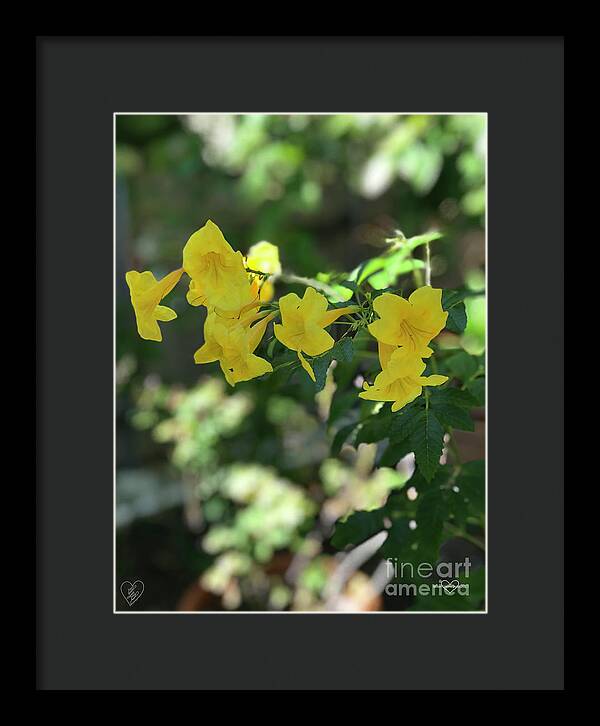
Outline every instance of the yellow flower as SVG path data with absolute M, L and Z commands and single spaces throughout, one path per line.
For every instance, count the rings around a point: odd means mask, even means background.
M 253 294 L 259 297 L 260 301 L 264 303 L 268 302 L 273 299 L 274 293 L 274 284 L 273 279 L 281 274 L 282 269 L 280 264 L 278 247 L 266 241 L 261 241 L 251 246 L 248 252 L 246 260 L 246 266 L 252 270 L 260 272 L 269 273 L 270 277 L 265 280 L 256 275 L 249 273 Z
M 302 299 L 294 293 L 290 293 L 280 298 L 279 303 L 282 323 L 274 325 L 274 333 L 278 340 L 286 347 L 297 352 L 301 364 L 313 381 L 317 380 L 310 364 L 303 356 L 303 352 L 311 356 L 319 355 L 332 348 L 335 342 L 331 335 L 323 329 L 334 322 L 342 315 L 355 311 L 358 306 L 348 306 L 327 311 L 328 304 L 327 299 L 313 288 L 308 287 Z
M 220 317 L 214 309 L 208 313 L 204 327 L 205 343 L 195 352 L 194 359 L 197 364 L 210 363 L 218 360 L 227 381 L 232 386 L 241 381 L 246 381 L 272 371 L 271 363 L 253 354 L 265 333 L 267 325 L 275 315 L 250 311 L 238 320 Z M 259 321 L 250 327 L 250 324 L 262 317 Z
M 188 302 L 193 305 L 213 306 L 225 311 L 239 310 L 252 301 L 253 295 L 241 252 L 233 250 L 216 224 L 209 219 L 205 226 L 193 233 L 183 249 L 183 267 L 187 274 L 192 278 L 187 296 Z
M 389 345 L 406 347 L 409 352 L 426 357 L 427 345 L 444 328 L 448 313 L 442 310 L 441 302 L 442 290 L 424 286 L 414 291 L 407 300 L 397 295 L 385 293 L 374 299 L 373 308 L 380 318 L 368 326 L 369 331 L 379 342 Z
M 397 411 L 415 399 L 421 394 L 423 386 L 437 386 L 446 382 L 448 378 L 442 375 L 421 376 L 426 366 L 420 357 L 413 354 L 406 348 L 396 348 L 391 352 L 391 346 L 379 344 L 379 354 L 382 370 L 376 377 L 373 385 L 364 384 L 364 390 L 358 396 L 364 399 L 378 401 L 393 401 L 392 411 Z
M 180 268 L 168 274 L 158 282 L 151 271 L 145 271 L 141 273 L 134 271 L 126 272 L 126 281 L 129 287 L 131 300 L 135 313 L 138 332 L 143 339 L 158 341 L 162 341 L 162 334 L 157 321 L 166 322 L 174 319 L 178 316 L 175 311 L 168 307 L 159 305 L 160 301 L 173 289 L 181 277 L 184 270 Z

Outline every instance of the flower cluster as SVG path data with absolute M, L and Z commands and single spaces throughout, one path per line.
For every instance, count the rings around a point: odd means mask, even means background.
M 272 364 L 255 354 L 270 321 L 281 313 L 281 324 L 275 325 L 275 336 L 288 348 L 297 352 L 300 362 L 311 378 L 315 380 L 314 370 L 302 353 L 312 356 L 320 355 L 333 347 L 334 340 L 325 329 L 343 315 L 356 310 L 357 306 L 329 309 L 327 299 L 311 287 L 307 288 L 302 300 L 294 292 L 279 299 L 279 309 L 268 311 L 259 309 L 272 300 L 274 293 L 273 281 L 281 272 L 277 247 L 264 241 L 252 246 L 245 257 L 231 247 L 216 224 L 209 220 L 203 227 L 192 234 L 183 250 L 183 266 L 158 282 L 151 272 L 129 271 L 126 276 L 140 336 L 144 339 L 162 341 L 162 335 L 158 322 L 176 319 L 176 312 L 159 304 L 178 282 L 184 271 L 191 279 L 186 297 L 191 306 L 206 306 L 207 312 L 204 328 L 204 343 L 194 354 L 194 361 L 200 364 L 218 361 L 228 383 L 232 386 L 273 371 Z
M 379 358 L 382 370 L 376 377 L 373 385 L 364 384 L 364 390 L 358 395 L 364 399 L 379 401 L 392 401 L 392 411 L 397 411 L 420 395 L 424 386 L 436 386 L 445 383 L 449 378 L 441 375 L 421 376 L 426 366 L 423 358 L 429 358 L 433 352 L 427 345 L 445 326 L 448 313 L 443 311 L 441 303 L 442 290 L 424 286 L 414 291 L 407 300 L 393 293 L 383 293 L 374 300 L 373 307 L 379 318 L 367 326 L 368 330 L 378 342 Z
M 195 352 L 194 361 L 199 364 L 218 362 L 228 383 L 233 386 L 273 371 L 271 363 L 255 354 L 269 323 L 280 315 L 281 321 L 274 324 L 274 335 L 283 346 L 297 353 L 300 363 L 312 380 L 316 378 L 310 358 L 321 355 L 333 348 L 335 340 L 326 329 L 343 316 L 358 312 L 359 318 L 351 318 L 352 331 L 367 324 L 369 332 L 377 339 L 381 369 L 372 386 L 365 382 L 360 398 L 376 401 L 392 401 L 392 411 L 397 411 L 420 395 L 424 386 L 440 385 L 448 380 L 446 376 L 436 375 L 422 376 L 426 366 L 424 360 L 433 354 L 428 344 L 444 328 L 448 313 L 442 310 L 441 290 L 426 286 L 419 288 L 406 299 L 388 292 L 378 295 L 366 308 L 356 305 L 329 308 L 328 300 L 313 287 L 307 287 L 302 298 L 295 293 L 286 294 L 273 304 L 274 282 L 281 273 L 278 248 L 268 242 L 260 242 L 250 248 L 246 257 L 231 247 L 216 224 L 209 220 L 203 227 L 192 234 L 183 249 L 183 266 L 157 281 L 152 273 L 131 271 L 126 274 L 140 337 L 161 342 L 162 336 L 158 323 L 176 318 L 175 310 L 159 304 L 186 272 L 190 279 L 186 298 L 192 306 L 205 306 L 207 311 L 204 327 L 204 344 Z

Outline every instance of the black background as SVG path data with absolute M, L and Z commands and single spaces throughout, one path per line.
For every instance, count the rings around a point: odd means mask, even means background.
M 37 597 L 38 689 L 561 689 L 563 685 L 563 248 L 564 51 L 562 38 L 512 39 L 392 38 L 352 39 L 48 38 L 37 40 L 38 196 L 38 544 Z M 488 315 L 489 613 L 441 615 L 114 615 L 113 605 L 113 112 L 487 112 L 489 141 L 488 190 Z

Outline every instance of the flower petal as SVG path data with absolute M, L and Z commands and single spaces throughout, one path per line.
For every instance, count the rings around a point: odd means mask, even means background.
M 322 327 L 326 327 L 335 322 L 338 318 L 342 316 L 356 311 L 360 309 L 359 306 L 354 305 L 338 308 L 334 308 L 328 311 L 320 318 L 319 323 Z
M 420 377 L 416 380 L 422 385 L 429 386 L 438 386 L 443 384 L 449 380 L 447 376 L 435 374 L 428 376 Z
M 396 349 L 396 346 L 388 345 L 384 343 L 378 342 L 378 354 L 380 362 L 382 369 L 385 369 L 388 365 L 391 357 L 393 353 Z
M 274 333 L 277 339 L 286 347 L 291 350 L 298 351 L 302 343 L 303 331 L 298 332 L 289 326 L 281 324 L 274 324 Z
M 207 341 L 194 353 L 194 360 L 196 364 L 205 364 L 213 362 L 219 359 L 222 353 L 222 348 L 213 340 Z
M 228 383 L 233 386 L 239 382 L 247 381 L 273 371 L 272 366 L 268 361 L 250 353 L 249 355 L 232 359 L 220 359 L 220 365 Z
M 330 349 L 334 346 L 335 341 L 329 333 L 316 324 L 307 323 L 301 341 L 301 350 L 311 356 L 319 355 Z
M 140 294 L 146 292 L 156 285 L 157 282 L 152 272 L 148 271 L 140 272 L 134 270 L 126 272 L 126 281 L 132 294 Z
M 207 305 L 207 299 L 205 293 L 201 290 L 200 286 L 197 281 L 192 279 L 189 284 L 189 288 L 187 293 L 186 298 L 189 304 L 193 306 Z
M 250 328 L 249 345 L 249 349 L 252 354 L 255 351 L 263 337 L 268 324 L 275 316 L 277 312 L 272 312 Z
M 234 250 L 225 239 L 219 227 L 209 219 L 203 227 L 193 233 L 189 238 L 183 250 L 183 267 L 190 277 L 194 278 L 198 277 L 201 271 L 199 267 L 203 256 L 209 253 L 224 254 L 233 254 Z
M 167 322 L 177 318 L 177 313 L 172 309 L 166 306 L 158 305 L 155 309 L 154 313 L 156 320 L 163 322 Z
M 152 314 L 136 314 L 137 329 L 140 337 L 146 340 L 152 340 L 158 342 L 162 342 L 162 334 L 157 321 Z
M 373 305 L 375 312 L 382 318 L 389 318 L 399 320 L 405 319 L 410 311 L 410 306 L 409 302 L 400 296 L 392 293 L 383 293 L 375 298 Z
M 312 368 L 310 364 L 304 357 L 300 351 L 297 352 L 301 364 L 304 369 L 308 374 L 313 381 L 316 382 L 316 377 Z
M 414 291 L 408 298 L 408 302 L 417 308 L 436 309 L 441 307 L 442 290 L 438 288 L 434 288 L 430 286 L 422 286 Z
M 158 283 L 159 288 L 161 295 L 160 299 L 162 299 L 176 286 L 180 279 L 183 273 L 183 268 L 178 268 L 180 269 L 175 270 L 168 274 L 162 279 Z
M 422 387 L 416 384 L 413 386 L 408 386 L 402 389 L 396 388 L 395 390 L 396 394 L 396 398 L 391 408 L 392 412 L 395 412 L 399 410 L 409 403 L 416 399 L 422 392 Z
M 317 322 L 327 309 L 328 303 L 324 295 L 320 294 L 313 287 L 307 287 L 300 305 L 300 309 L 303 319 L 307 321 Z
M 298 311 L 300 306 L 301 300 L 296 293 L 289 293 L 279 298 L 279 306 L 281 314 L 282 323 L 286 325 L 291 322 L 297 320 L 299 317 Z

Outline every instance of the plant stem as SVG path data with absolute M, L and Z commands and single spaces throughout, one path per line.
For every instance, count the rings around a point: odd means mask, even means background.
M 286 273 L 284 273 L 279 278 L 285 282 L 301 284 L 309 287 L 313 287 L 324 292 L 331 297 L 336 299 L 339 302 L 343 301 L 342 296 L 334 289 L 325 283 L 313 279 Z
M 425 242 L 425 286 L 431 286 L 431 268 L 430 251 L 430 247 L 429 242 Z

